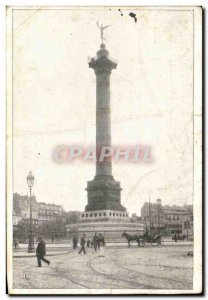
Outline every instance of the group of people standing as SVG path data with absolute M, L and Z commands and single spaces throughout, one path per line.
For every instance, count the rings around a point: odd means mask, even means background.
M 87 234 L 83 234 L 80 241 L 80 245 L 81 247 L 78 253 L 81 254 L 83 252 L 85 255 L 86 253 L 86 245 L 87 247 L 88 248 L 92 246 L 94 247 L 95 253 L 97 250 L 100 251 L 100 247 L 105 245 L 105 241 L 104 237 L 100 232 L 99 234 L 95 233 L 93 237 L 92 241 L 88 238 L 87 240 L 86 235 Z M 76 235 L 74 235 L 73 238 L 73 249 L 77 249 L 78 247 L 78 239 Z
M 103 246 L 105 245 L 105 241 L 104 237 L 101 233 L 99 234 L 95 233 L 93 237 L 92 242 L 90 239 L 86 239 L 86 234 L 83 234 L 80 241 L 80 245 L 81 247 L 78 253 L 80 254 L 83 252 L 85 255 L 86 253 L 86 244 L 88 248 L 92 246 L 94 247 L 95 252 L 100 250 L 101 245 Z M 41 236 L 37 238 L 37 242 L 38 242 L 36 250 L 36 254 L 38 266 L 39 267 L 43 266 L 41 264 L 42 261 L 50 265 L 50 261 L 45 258 L 46 252 L 46 245 L 44 240 Z M 78 239 L 76 235 L 74 235 L 73 238 L 73 249 L 77 249 L 78 247 Z M 15 249 L 19 249 L 18 240 L 15 236 L 14 241 L 14 245 Z

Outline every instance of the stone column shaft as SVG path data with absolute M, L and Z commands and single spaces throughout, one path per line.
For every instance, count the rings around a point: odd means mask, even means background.
M 110 102 L 110 72 L 96 72 L 96 147 L 99 160 L 101 148 L 105 146 L 111 147 L 111 125 Z M 112 167 L 111 158 L 105 158 L 103 162 L 97 161 L 96 166 L 96 176 L 112 176 Z

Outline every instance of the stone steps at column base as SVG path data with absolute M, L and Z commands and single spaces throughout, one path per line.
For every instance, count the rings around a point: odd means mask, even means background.
M 74 224 L 70 224 L 66 226 L 67 234 L 68 232 L 68 237 L 70 237 L 76 234 L 80 237 L 83 233 L 85 233 L 87 238 L 92 238 L 95 232 L 103 234 L 107 240 L 112 240 L 110 241 L 114 242 L 118 240 L 121 240 L 122 236 L 122 234 L 124 231 L 128 233 L 134 235 L 132 234 L 142 235 L 144 232 L 144 225 L 142 222 L 134 223 L 125 223 L 117 222 L 119 223 L 111 222 L 86 222 L 84 223 Z M 123 242 L 126 239 L 122 239 Z

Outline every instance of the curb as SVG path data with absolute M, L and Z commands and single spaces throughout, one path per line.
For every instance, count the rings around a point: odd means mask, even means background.
M 13 258 L 27 258 L 36 257 L 36 254 L 28 255 L 24 254 L 20 255 L 15 255 L 14 253 Z M 73 253 L 68 251 L 67 252 L 65 251 L 61 252 L 56 253 L 58 252 L 50 253 L 50 252 L 46 255 L 47 257 L 50 256 L 54 256 L 66 254 Z
M 181 247 L 189 246 L 193 246 L 193 244 L 179 244 L 176 243 L 172 244 L 163 244 L 159 246 L 151 245 L 153 246 L 135 247 L 138 248 L 145 248 L 147 249 L 152 247 L 153 248 L 158 248 L 162 247 L 163 248 L 170 247 L 172 248 L 180 246 Z M 48 252 L 46 256 L 54 256 L 67 254 L 74 253 L 73 249 L 71 249 L 67 251 L 65 250 L 66 251 L 55 252 L 57 251 L 52 252 Z M 25 258 L 36 257 L 36 254 L 29 255 L 25 253 L 26 254 L 19 254 L 21 255 L 13 254 L 13 258 Z M 116 249 L 119 247 L 116 245 L 112 246 L 109 246 L 110 249 Z M 127 249 L 129 249 L 127 243 L 126 245 L 122 245 L 122 248 Z M 131 245 L 130 249 L 131 247 L 136 248 L 134 247 L 138 245 Z

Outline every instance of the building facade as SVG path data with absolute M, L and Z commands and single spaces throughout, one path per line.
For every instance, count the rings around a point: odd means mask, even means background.
M 16 226 L 22 221 L 25 223 L 29 222 L 30 216 L 30 199 L 28 195 L 21 195 L 17 193 L 14 193 L 13 196 L 13 225 Z M 31 197 L 32 205 L 32 221 L 33 225 L 38 225 L 38 204 L 36 200 L 36 198 L 34 195 Z
M 38 204 L 38 221 L 40 225 L 44 224 L 45 223 L 50 223 L 54 221 L 58 221 L 61 220 L 62 222 L 66 222 L 66 218 L 67 218 L 66 212 L 61 205 L 49 204 L 50 203 L 40 202 Z
M 154 231 L 163 231 L 164 234 L 171 235 L 175 233 L 185 235 L 189 237 L 193 236 L 193 205 L 185 205 L 181 206 L 173 205 L 172 206 L 168 205 L 162 205 L 162 202 L 159 198 L 155 203 L 145 202 L 141 209 L 141 216 L 145 223 L 146 228 L 150 229 Z
M 66 222 L 67 214 L 66 212 L 61 205 L 50 204 L 43 202 L 37 202 L 36 197 L 33 195 L 31 199 L 32 201 L 32 221 L 33 225 L 39 226 L 48 223 L 56 221 L 59 221 Z M 21 195 L 17 193 L 13 193 L 13 226 L 17 226 L 20 222 L 25 223 L 29 223 L 30 217 L 30 199 L 28 195 Z

